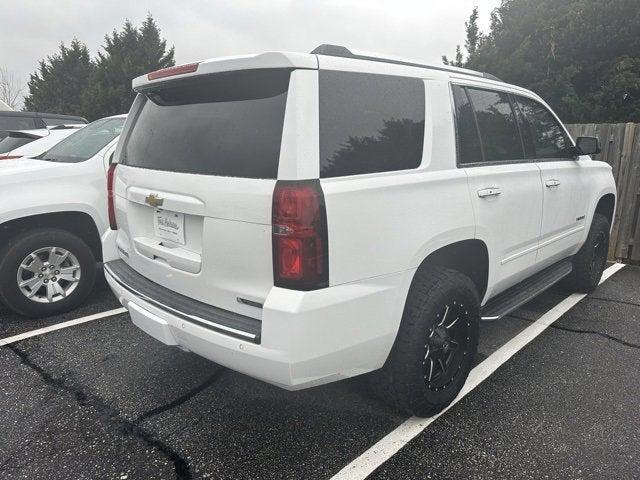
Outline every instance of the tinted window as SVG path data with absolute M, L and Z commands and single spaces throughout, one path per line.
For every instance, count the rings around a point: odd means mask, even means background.
M 560 158 L 573 156 L 569 149 L 572 145 L 562 128 L 553 115 L 541 104 L 534 100 L 523 97 L 516 97 L 516 101 L 519 109 L 523 116 L 523 136 L 533 149 L 532 155 L 536 158 Z
M 29 143 L 36 139 L 33 138 L 17 137 L 6 137 L 0 141 L 0 155 L 11 151 L 19 147 Z
M 458 147 L 459 163 L 464 164 L 479 162 L 483 160 L 479 137 L 471 104 L 463 87 L 453 85 L 453 95 L 454 99 Z
M 423 147 L 425 108 L 424 85 L 421 80 L 401 77 L 328 71 L 320 71 L 319 77 L 320 105 L 320 177 L 333 177 L 417 168 L 420 164 Z
M 132 128 L 120 159 L 121 163 L 138 167 L 188 173 L 253 178 L 276 178 L 277 174 L 290 70 L 279 69 L 275 70 L 253 70 L 217 74 L 191 81 L 183 81 L 147 93 L 138 116 Z
M 484 151 L 484 160 L 489 162 L 496 161 L 503 161 L 520 160 L 524 158 L 524 154 L 515 116 L 512 110 L 508 95 L 504 93 L 478 89 L 468 88 L 468 93 L 474 108 Z
M 119 118 L 105 118 L 94 122 L 72 134 L 38 157 L 46 160 L 69 163 L 74 163 L 87 160 L 92 157 L 113 140 L 121 133 L 125 118 L 121 117 Z
M 34 129 L 36 126 L 32 117 L 22 117 L 4 116 L 0 116 L 0 130 L 21 130 Z

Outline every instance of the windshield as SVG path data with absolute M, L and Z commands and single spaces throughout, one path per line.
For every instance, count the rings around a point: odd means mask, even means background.
M 125 120 L 124 116 L 119 118 L 105 118 L 94 122 L 74 133 L 43 154 L 38 158 L 46 160 L 67 163 L 75 163 L 85 161 L 92 157 L 113 140 L 120 134 Z

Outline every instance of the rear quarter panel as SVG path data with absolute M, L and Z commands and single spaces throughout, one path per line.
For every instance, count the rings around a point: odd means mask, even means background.
M 417 268 L 430 253 L 446 245 L 475 237 L 475 224 L 465 171 L 456 167 L 455 132 L 447 79 L 438 72 L 428 72 L 434 78 L 425 78 L 425 132 L 422 162 L 418 169 L 346 177 L 322 179 L 327 211 L 329 237 L 330 285 L 336 285 Z M 415 69 L 409 67 L 408 72 L 414 73 Z

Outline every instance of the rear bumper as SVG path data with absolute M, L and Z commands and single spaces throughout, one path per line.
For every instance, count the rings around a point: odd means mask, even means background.
M 129 310 L 133 323 L 150 335 L 168 345 L 178 345 L 224 366 L 275 385 L 292 390 L 309 387 L 365 373 L 379 368 L 384 364 L 396 336 L 413 271 L 409 271 L 309 292 L 303 292 L 273 287 L 260 311 L 261 320 L 229 312 L 182 297 L 178 303 L 162 296 L 164 288 L 143 277 L 143 281 L 155 286 L 160 293 L 152 292 L 137 282 L 136 271 L 118 261 L 105 264 L 105 277 L 122 304 Z M 229 331 L 229 314 L 234 322 L 234 331 Z M 125 274 L 127 268 L 133 273 L 130 277 Z M 208 316 L 223 313 L 223 317 Z

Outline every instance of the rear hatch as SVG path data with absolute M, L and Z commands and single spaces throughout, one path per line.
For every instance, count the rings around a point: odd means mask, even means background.
M 273 284 L 271 234 L 272 195 L 277 177 L 290 69 L 258 69 L 218 73 L 152 84 L 140 92 L 133 106 L 116 155 L 118 162 L 115 185 L 115 204 L 118 227 L 117 245 L 122 259 L 143 276 L 178 293 L 217 307 L 259 318 L 261 310 L 251 303 L 262 304 Z

